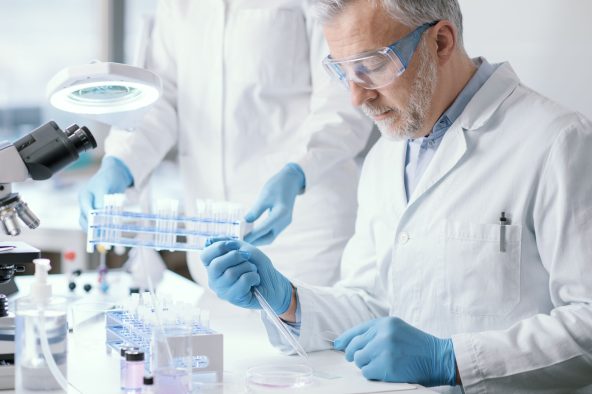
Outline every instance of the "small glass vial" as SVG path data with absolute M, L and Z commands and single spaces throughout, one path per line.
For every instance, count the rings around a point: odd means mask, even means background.
M 138 349 L 130 346 L 123 345 L 120 349 L 120 386 L 122 390 L 125 390 L 126 372 L 126 366 L 127 364 L 126 359 L 126 355 L 127 351 L 135 350 L 139 350 Z
M 143 379 L 144 386 L 143 387 L 142 394 L 154 394 L 156 393 L 154 385 L 154 378 L 151 376 L 145 376 Z
M 129 350 L 125 353 L 126 363 L 125 367 L 124 384 L 123 390 L 127 392 L 142 392 L 144 369 L 144 353 L 135 349 L 133 350 Z

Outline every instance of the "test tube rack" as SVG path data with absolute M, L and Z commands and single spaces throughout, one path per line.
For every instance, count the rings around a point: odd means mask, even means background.
M 203 249 L 208 238 L 221 237 L 232 239 L 240 239 L 251 229 L 252 225 L 242 221 L 242 210 L 239 204 L 227 202 L 216 202 L 208 200 L 196 200 L 195 216 L 184 216 L 178 214 L 178 200 L 164 199 L 157 201 L 155 213 L 136 212 L 123 210 L 124 195 L 106 195 L 104 208 L 90 211 L 88 219 L 87 248 L 88 253 L 94 252 L 96 245 L 136 247 L 146 247 L 158 250 L 185 251 L 193 251 Z
M 122 346 L 138 347 L 145 355 L 147 373 L 151 373 L 150 367 L 153 331 L 158 328 L 140 319 L 137 315 L 125 310 L 113 310 L 107 312 L 105 321 L 107 346 L 118 354 Z M 191 324 L 191 336 L 190 340 L 192 351 L 192 374 L 206 374 L 215 373 L 218 381 L 222 380 L 223 372 L 223 335 L 195 322 Z M 181 338 L 174 336 L 168 336 L 167 341 L 173 357 L 175 357 L 175 353 Z

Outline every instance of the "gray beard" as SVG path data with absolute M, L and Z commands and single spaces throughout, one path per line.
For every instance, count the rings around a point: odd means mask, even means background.
M 419 57 L 419 64 L 418 75 L 412 84 L 411 93 L 407 107 L 402 111 L 395 108 L 383 107 L 376 107 L 369 103 L 364 103 L 361 108 L 369 116 L 385 112 L 390 109 L 393 113 L 389 118 L 375 122 L 383 137 L 392 140 L 398 141 L 417 138 L 417 134 L 423 126 L 437 83 L 437 68 L 435 63 L 430 57 L 426 46 L 422 41 L 416 53 Z M 396 126 L 397 121 L 400 125 Z

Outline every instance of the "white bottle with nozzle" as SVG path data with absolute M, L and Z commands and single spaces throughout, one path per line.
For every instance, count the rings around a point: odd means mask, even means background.
M 37 393 L 41 391 L 53 391 L 60 390 L 67 391 L 67 306 L 65 298 L 53 297 L 51 285 L 47 283 L 48 273 L 51 267 L 48 259 L 34 259 L 35 271 L 34 282 L 31 286 L 30 295 L 16 300 L 15 361 L 15 383 L 16 393 Z

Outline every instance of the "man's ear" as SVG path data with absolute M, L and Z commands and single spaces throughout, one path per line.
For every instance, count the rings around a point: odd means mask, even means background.
M 437 47 L 437 55 L 439 63 L 443 64 L 447 62 L 457 48 L 457 36 L 458 32 L 455 26 L 452 22 L 446 20 L 442 20 L 432 27 L 431 35 L 434 39 Z

